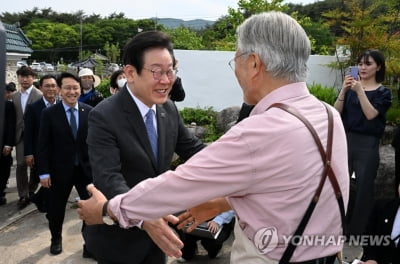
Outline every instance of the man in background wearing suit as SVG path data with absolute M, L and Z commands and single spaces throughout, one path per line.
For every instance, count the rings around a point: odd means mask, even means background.
M 370 216 L 366 231 L 366 235 L 371 236 L 375 236 L 382 239 L 381 243 L 371 243 L 363 246 L 363 255 L 361 263 L 370 264 L 381 264 L 400 263 L 400 188 L 400 184 L 397 182 L 397 194 L 395 198 L 388 200 L 377 200 L 373 210 Z M 386 237 L 385 240 L 381 238 Z
M 14 145 L 15 139 L 15 130 L 16 120 L 14 107 L 12 102 L 5 100 L 5 106 L 3 129 L 3 138 L 1 147 L 0 160 L 0 205 L 4 205 L 7 201 L 5 195 L 5 191 L 8 179 L 9 179 L 12 162 L 11 152 Z
M 73 186 L 75 187 L 79 194 L 80 198 L 85 199 L 89 197 L 85 188 L 92 180 L 86 141 L 88 120 L 88 115 L 92 107 L 83 103 L 77 103 L 81 90 L 78 77 L 70 73 L 63 72 L 58 79 L 57 83 L 60 88 L 61 102 L 43 110 L 41 116 L 39 135 L 39 141 L 36 162 L 41 185 L 45 188 L 48 188 L 47 203 L 47 212 L 46 216 L 49 222 L 49 227 L 51 235 L 51 240 L 50 253 L 55 255 L 62 253 L 62 229 L 67 201 Z
M 124 193 L 137 184 L 145 179 L 155 177 L 160 173 L 169 170 L 174 152 L 184 159 L 189 158 L 204 147 L 201 141 L 191 134 L 185 126 L 174 103 L 167 99 L 176 77 L 174 68 L 172 44 L 168 36 L 160 32 L 145 32 L 137 35 L 125 46 L 123 58 L 127 83 L 119 92 L 98 104 L 90 113 L 89 122 L 88 141 L 90 162 L 93 170 L 94 183 L 109 199 L 119 194 Z M 164 254 L 150 238 L 164 232 L 172 232 L 163 218 L 155 221 L 139 222 L 134 228 L 124 229 L 110 222 L 106 225 L 87 226 L 84 231 L 85 242 L 88 250 L 94 254 L 99 263 L 159 264 L 167 262 Z
M 26 107 L 24 122 L 24 153 L 27 166 L 31 168 L 31 182 L 37 184 L 40 182 L 37 172 L 35 161 L 37 153 L 38 139 L 39 135 L 40 119 L 42 110 L 57 103 L 56 98 L 58 95 L 59 91 L 55 75 L 44 75 L 39 81 L 39 88 L 43 94 L 43 97 Z M 45 210 L 43 206 L 44 202 L 43 200 L 45 193 L 47 193 L 45 188 L 41 188 L 37 194 L 30 192 L 29 195 L 30 201 L 36 204 L 41 212 Z
M 36 101 L 42 97 L 42 92 L 33 85 L 35 74 L 31 68 L 27 66 L 22 66 L 17 72 L 18 81 L 21 89 L 14 93 L 12 99 L 13 100 L 16 114 L 16 158 L 17 162 L 16 175 L 18 193 L 19 197 L 18 206 L 20 210 L 26 207 L 29 203 L 29 192 L 34 192 L 37 187 L 37 181 L 35 185 L 34 177 L 38 177 L 31 171 L 29 179 L 28 176 L 28 169 L 25 161 L 24 150 L 24 115 L 26 108 L 26 106 Z

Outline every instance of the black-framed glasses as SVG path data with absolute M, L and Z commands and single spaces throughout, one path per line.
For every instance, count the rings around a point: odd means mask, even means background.
M 231 68 L 234 72 L 235 70 L 235 60 L 240 57 L 244 55 L 246 55 L 250 53 L 251 52 L 244 52 L 242 53 L 237 55 L 232 59 L 228 62 L 228 64 Z
M 154 80 L 158 80 L 157 81 L 161 80 L 162 76 L 165 74 L 169 80 L 174 80 L 176 77 L 178 70 L 176 69 L 170 69 L 166 71 L 164 71 L 160 68 L 156 68 L 150 69 L 144 67 L 142 68 L 148 71 L 152 72 Z

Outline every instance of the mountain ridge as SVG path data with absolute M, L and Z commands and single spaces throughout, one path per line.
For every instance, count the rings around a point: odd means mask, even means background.
M 174 29 L 182 26 L 185 27 L 198 30 L 206 28 L 208 25 L 212 25 L 216 22 L 211 20 L 199 19 L 187 20 L 171 18 L 158 18 L 154 17 L 150 19 L 157 21 L 156 22 L 159 24 L 163 24 L 162 25 L 167 28 Z

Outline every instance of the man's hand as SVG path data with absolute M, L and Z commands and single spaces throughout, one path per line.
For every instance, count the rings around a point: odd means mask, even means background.
M 181 248 L 183 248 L 183 243 L 168 225 L 168 222 L 175 224 L 178 222 L 178 218 L 172 215 L 167 216 L 153 221 L 143 221 L 142 229 L 146 231 L 155 244 L 169 257 L 174 257 L 178 258 L 182 256 Z
M 222 212 L 230 210 L 231 208 L 225 198 L 217 198 L 207 202 L 194 207 L 183 213 L 178 216 L 180 222 L 178 226 L 178 230 L 184 228 L 188 224 L 192 224 L 187 228 L 186 232 L 190 232 L 194 230 L 199 224 L 203 222 L 213 218 Z
M 214 234 L 218 231 L 220 226 L 219 225 L 219 224 L 213 221 L 210 221 L 207 223 L 209 231 Z
M 33 167 L 35 163 L 34 160 L 34 156 L 32 155 L 28 156 L 25 156 L 25 161 L 28 167 L 32 168 Z
M 12 151 L 12 147 L 4 146 L 2 152 L 2 153 L 4 156 L 8 156 L 11 152 Z
M 40 183 L 42 187 L 46 188 L 50 188 L 51 186 L 51 177 L 47 177 L 49 178 L 41 179 L 40 178 Z
M 79 208 L 77 209 L 80 219 L 84 220 L 86 224 L 91 225 L 98 224 L 102 224 L 104 223 L 102 219 L 102 209 L 104 204 L 107 200 L 105 196 L 96 188 L 95 188 L 93 184 L 89 184 L 87 187 L 88 192 L 91 194 L 91 198 L 87 200 L 81 200 L 77 203 Z

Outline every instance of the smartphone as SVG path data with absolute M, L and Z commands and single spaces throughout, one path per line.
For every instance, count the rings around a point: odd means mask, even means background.
M 358 79 L 359 78 L 358 73 L 358 66 L 351 66 L 350 69 L 350 74 L 354 79 Z

